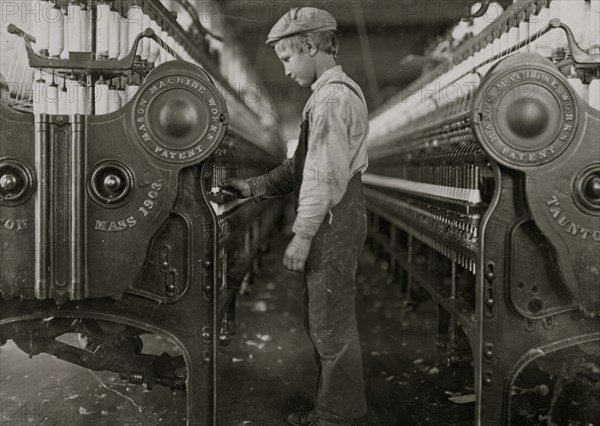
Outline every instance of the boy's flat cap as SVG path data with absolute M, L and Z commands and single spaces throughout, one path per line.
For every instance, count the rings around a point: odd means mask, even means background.
M 281 17 L 272 28 L 267 37 L 266 44 L 274 43 L 283 38 L 301 33 L 313 31 L 318 31 L 337 30 L 337 23 L 334 17 L 328 12 L 324 10 L 312 7 L 303 7 L 301 8 L 293 8 Z

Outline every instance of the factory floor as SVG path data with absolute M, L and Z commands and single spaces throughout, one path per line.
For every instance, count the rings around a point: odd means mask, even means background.
M 427 300 L 411 312 L 401 295 L 398 285 L 386 284 L 386 266 L 366 249 L 361 258 L 357 276 L 358 288 L 357 310 L 363 353 L 369 414 L 356 425 L 472 425 L 474 407 L 471 368 L 446 367 L 433 344 L 435 337 L 435 305 Z M 270 252 L 255 283 L 238 300 L 238 334 L 230 345 L 222 349 L 219 362 L 219 426 L 284 425 L 287 412 L 310 408 L 315 374 L 311 346 L 302 326 L 301 275 L 284 270 L 278 253 Z M 185 397 L 162 387 L 151 391 L 123 384 L 115 374 L 90 372 L 47 355 L 39 355 L 30 359 L 10 342 L 0 348 L 0 425 L 42 424 L 47 425 L 185 425 Z M 586 425 L 593 424 L 577 406 L 582 402 L 579 396 L 565 395 L 554 399 L 554 415 L 551 422 L 549 414 L 552 392 L 537 392 L 541 385 L 551 390 L 557 381 L 535 369 L 519 385 L 534 390 L 514 397 L 513 424 L 533 425 L 560 424 Z M 174 350 L 173 345 L 162 338 L 145 338 L 146 347 L 161 350 Z M 288 237 L 283 236 L 276 247 L 281 247 Z

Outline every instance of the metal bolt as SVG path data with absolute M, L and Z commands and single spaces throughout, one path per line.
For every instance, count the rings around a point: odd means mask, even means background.
M 205 326 L 202 330 L 202 337 L 203 341 L 208 342 L 210 341 L 211 335 L 209 327 Z
M 486 300 L 486 304 L 488 307 L 492 307 L 494 304 L 495 303 L 493 299 L 492 300 L 491 298 Z
M 203 264 L 204 267 L 207 268 L 211 267 L 212 263 L 209 261 L 205 261 Z
M 484 384 L 489 386 L 489 384 L 490 386 L 493 382 L 492 378 L 488 376 L 484 380 Z
M 170 266 L 169 265 L 168 261 L 162 261 L 160 264 L 160 268 L 165 269 L 166 269 Z
M 495 274 L 491 271 L 486 274 L 486 279 L 489 281 L 491 281 L 495 278 Z
M 491 359 L 493 356 L 493 352 L 489 349 L 486 351 L 485 351 L 484 355 L 487 359 Z

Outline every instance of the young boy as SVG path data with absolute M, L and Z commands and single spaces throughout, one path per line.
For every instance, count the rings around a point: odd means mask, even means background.
M 351 425 L 353 420 L 366 414 L 366 407 L 361 354 L 355 311 L 357 261 L 366 237 L 366 210 L 360 174 L 367 169 L 366 143 L 368 126 L 366 102 L 359 86 L 345 74 L 335 60 L 338 50 L 335 18 L 326 11 L 310 7 L 290 9 L 271 29 L 266 43 L 272 46 L 285 69 L 285 73 L 301 86 L 310 86 L 313 92 L 304 109 L 299 142 L 295 155 L 267 174 L 247 180 L 233 179 L 220 184 L 224 189 L 232 191 L 236 196 L 263 199 L 294 192 L 298 213 L 292 229 L 295 235 L 285 251 L 283 263 L 291 271 L 305 271 L 304 282 L 305 325 L 315 348 L 315 357 L 318 373 L 314 409 L 309 412 L 290 413 L 287 420 L 291 425 Z

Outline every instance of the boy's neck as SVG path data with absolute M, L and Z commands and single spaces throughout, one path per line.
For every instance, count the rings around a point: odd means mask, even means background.
M 314 59 L 316 59 L 316 80 L 318 80 L 324 72 L 338 65 L 337 64 L 333 56 L 328 54 L 324 55 L 320 55 Z

